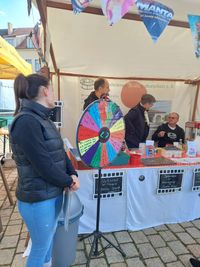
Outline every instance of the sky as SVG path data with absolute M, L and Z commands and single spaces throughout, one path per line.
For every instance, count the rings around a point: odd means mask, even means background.
M 0 0 L 0 29 L 6 29 L 7 27 L 7 23 L 9 22 L 13 24 L 13 28 L 17 28 L 30 27 L 34 26 L 39 20 L 40 19 L 39 14 L 35 7 L 32 4 L 32 10 L 30 16 L 28 16 L 27 7 L 27 0 Z

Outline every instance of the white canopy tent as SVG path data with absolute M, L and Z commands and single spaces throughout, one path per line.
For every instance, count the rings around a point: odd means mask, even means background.
M 64 121 L 67 125 L 64 125 L 63 134 L 69 136 L 70 140 L 74 143 L 75 130 L 81 110 L 80 77 L 91 77 L 93 78 L 101 76 L 109 78 L 111 85 L 111 92 L 113 95 L 120 94 L 120 90 L 115 90 L 116 86 L 112 86 L 119 78 L 121 86 L 129 80 L 136 80 L 147 85 L 147 91 L 153 94 L 159 100 L 168 100 L 172 101 L 172 110 L 180 113 L 182 126 L 184 126 L 184 122 L 190 119 L 200 120 L 200 110 L 198 106 L 200 99 L 198 96 L 200 75 L 200 59 L 195 58 L 192 36 L 187 19 L 187 14 L 200 15 L 200 4 L 199 0 L 160 0 L 160 2 L 173 9 L 174 13 L 174 17 L 170 24 L 164 31 L 156 44 L 154 44 L 138 14 L 135 5 L 123 19 L 113 26 L 109 26 L 105 16 L 102 16 L 102 12 L 100 6 L 100 1 L 93 1 L 89 7 L 82 13 L 78 15 L 73 14 L 71 5 L 68 1 L 62 0 L 36 0 L 44 28 L 44 43 L 46 54 L 46 58 L 50 67 L 50 71 L 54 74 L 53 81 L 58 90 L 58 98 L 64 101 Z M 162 84 L 173 83 L 170 90 L 168 90 L 169 86 L 163 86 L 164 89 L 156 90 L 156 82 L 162 89 Z M 150 86 L 146 84 L 150 81 L 155 84 Z M 125 113 L 128 110 L 122 105 L 122 109 Z M 50 52 L 51 57 L 47 55 Z

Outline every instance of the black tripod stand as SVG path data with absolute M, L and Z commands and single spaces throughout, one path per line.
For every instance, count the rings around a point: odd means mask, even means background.
M 92 255 L 97 256 L 103 252 L 106 249 L 112 246 L 113 247 L 122 254 L 123 257 L 126 257 L 126 255 L 120 248 L 116 246 L 103 235 L 99 230 L 100 211 L 101 190 L 101 168 L 99 168 L 98 171 L 97 190 L 97 201 L 96 220 L 96 230 L 92 233 L 80 239 L 80 241 L 93 235 L 94 237 L 91 247 L 87 262 L 86 267 L 89 267 L 90 262 Z M 100 238 L 102 238 L 107 241 L 108 245 L 100 251 L 98 249 L 98 242 Z

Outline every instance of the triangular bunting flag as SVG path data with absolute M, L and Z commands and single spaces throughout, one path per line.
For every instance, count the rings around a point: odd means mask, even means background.
M 154 42 L 156 42 L 159 37 L 164 30 L 167 25 L 168 25 L 174 14 L 173 10 L 162 4 L 158 2 L 150 0 L 136 0 L 135 3 L 139 12 L 140 16 L 143 21 L 145 25 L 147 30 L 151 36 Z
M 92 0 L 71 0 L 72 6 L 74 13 L 79 13 L 83 11 L 89 4 Z
M 120 20 L 129 10 L 132 5 L 133 7 L 134 1 L 135 0 L 101 0 L 102 10 L 107 19 L 108 20 L 110 25 L 112 25 Z
M 200 16 L 196 15 L 188 15 L 188 17 L 189 23 L 193 38 L 193 42 L 195 47 L 195 54 L 198 59 L 200 56 Z

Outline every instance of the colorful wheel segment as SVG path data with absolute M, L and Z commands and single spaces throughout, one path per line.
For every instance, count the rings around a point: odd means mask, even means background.
M 122 113 L 118 105 L 108 100 L 101 99 L 94 102 L 85 109 L 81 117 L 77 128 L 77 132 L 76 136 L 77 144 L 78 151 L 83 162 L 88 166 L 95 168 L 101 168 L 106 166 L 110 164 L 116 157 L 120 151 L 122 144 L 124 140 L 125 131 L 125 127 Z

